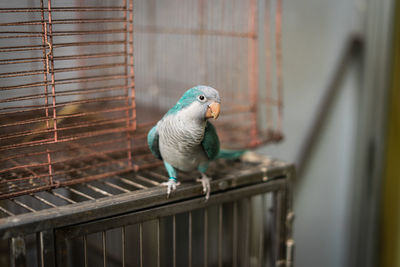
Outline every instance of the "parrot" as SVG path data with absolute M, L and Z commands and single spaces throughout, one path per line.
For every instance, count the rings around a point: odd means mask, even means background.
M 220 142 L 215 128 L 208 119 L 218 119 L 220 112 L 221 100 L 218 91 L 211 87 L 203 85 L 198 85 L 187 90 L 175 105 L 170 109 L 165 114 L 148 133 L 147 138 L 147 142 L 150 150 L 155 157 L 163 161 L 166 170 L 169 176 L 168 182 L 162 184 L 167 187 L 167 198 L 173 190 L 174 191 L 179 184 L 177 177 L 178 171 L 189 172 L 197 169 L 201 173 L 201 178 L 197 179 L 202 185 L 206 201 L 210 196 L 210 182 L 212 178 L 207 176 L 206 173 L 209 163 L 218 158 L 239 158 L 245 151 L 238 151 L 220 150 Z

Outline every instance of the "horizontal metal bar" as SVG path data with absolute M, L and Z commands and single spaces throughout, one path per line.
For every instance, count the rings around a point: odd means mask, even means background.
M 90 12 L 95 11 L 131 11 L 133 10 L 123 6 L 75 6 L 71 7 L 51 7 L 51 12 L 86 12 L 86 11 Z M 19 12 L 23 13 L 27 12 L 31 13 L 32 12 L 46 12 L 44 13 L 50 12 L 47 8 L 0 8 L 0 13 L 6 13 L 13 12 L 17 13 Z
M 40 186 L 34 187 L 27 189 L 20 189 L 17 191 L 9 191 L 6 193 L 0 195 L 0 199 L 7 199 L 18 196 L 28 194 L 42 191 L 51 189 L 57 186 L 53 185 L 43 185 L 45 186 Z
M 86 194 L 75 189 L 70 187 L 64 187 L 67 189 L 72 192 L 85 198 L 89 200 L 95 200 L 95 198 Z
M 153 180 L 147 178 L 141 175 L 137 174 L 136 173 L 135 178 L 154 185 L 156 186 L 161 184 L 160 183 Z
M 122 148 L 124 149 L 119 149 L 105 150 L 97 152 L 92 152 L 92 153 L 79 156 L 73 156 L 66 159 L 51 162 L 52 166 L 57 167 L 60 165 L 68 165 L 68 163 L 92 158 L 98 156 L 100 156 L 111 153 L 124 152 L 128 151 L 128 148 Z M 78 168 L 72 168 L 71 166 L 67 166 L 72 170 L 66 170 L 54 172 L 52 175 L 63 175 L 72 172 L 76 171 L 80 171 L 91 168 L 96 167 L 105 166 L 122 162 L 127 160 L 123 158 L 124 159 L 113 159 L 106 162 L 102 162 L 93 164 Z M 46 163 L 39 163 L 20 165 L 12 167 L 5 169 L 0 169 L 0 173 L 5 173 L 21 169 L 39 167 L 46 167 L 50 165 L 47 161 Z M 18 181 L 32 179 L 29 175 L 28 177 L 20 177 L 10 180 L 0 180 L 0 184 L 6 183 L 12 181 Z M 35 178 L 45 178 L 49 176 L 48 174 L 43 174 L 39 175 L 37 174 Z
M 37 199 L 47 205 L 51 207 L 55 208 L 58 206 L 54 204 L 39 196 L 35 194 L 32 194 L 31 196 Z
M 10 211 L 9 211 L 3 207 L 1 205 L 0 207 L 0 211 L 4 212 L 5 213 L 10 216 L 15 216 L 15 214 Z
M 112 101 L 118 102 L 125 101 L 130 99 L 134 100 L 134 96 L 118 95 L 118 96 L 95 98 L 94 98 L 82 100 L 78 100 L 65 102 L 60 102 L 51 107 L 54 108 L 58 108 L 72 105 L 76 105 L 92 103 L 99 103 L 108 102 L 108 104 Z M 1 115 L 12 115 L 25 112 L 39 111 L 49 109 L 49 106 L 43 105 L 27 105 L 23 106 L 13 106 L 0 108 L 0 112 L 2 110 L 8 110 L 23 109 L 9 112 L 2 112 Z
M 82 95 L 95 94 L 101 92 L 107 92 L 119 90 L 123 90 L 129 88 L 128 86 L 122 85 L 117 85 L 108 87 L 86 88 L 69 90 L 64 91 L 55 93 L 54 96 L 64 96 L 77 95 L 75 96 Z M 51 96 L 48 94 L 43 93 L 39 94 L 34 94 L 15 97 L 0 99 L 0 103 L 12 102 L 28 100 L 45 98 Z
M 0 161 L 5 161 L 14 160 L 19 158 L 30 157 L 36 156 L 45 155 L 49 153 L 64 152 L 70 152 L 78 149 L 79 145 L 77 146 L 76 147 L 74 143 L 68 143 L 69 147 L 65 148 L 66 147 L 55 149 L 51 149 L 44 151 L 35 152 L 16 155 L 15 155 L 8 157 L 1 158 Z M 87 146 L 93 149 L 96 149 L 97 147 L 109 144 L 121 142 L 125 142 L 126 141 L 126 137 L 119 137 L 111 140 L 95 142 L 88 144 Z M 62 163 L 65 161 L 60 161 L 58 162 Z M 92 152 L 95 153 L 100 153 L 98 152 Z M 37 166 L 35 165 L 30 165 L 33 166 Z M 106 153 L 110 153 L 112 152 L 108 152 Z M 15 167 L 11 167 L 14 168 L 15 170 Z
M 50 23 L 54 25 L 59 24 L 66 24 L 70 25 L 74 24 L 91 23 L 113 23 L 117 22 L 119 23 L 123 22 L 127 22 L 127 19 L 123 18 L 83 18 L 79 19 L 53 19 Z M 40 20 L 28 20 L 26 21 L 20 21 L 10 22 L 0 23 L 0 27 L 15 26 L 37 25 L 41 25 L 45 23 L 44 21 Z
M 96 76 L 82 76 L 78 77 L 61 79 L 57 79 L 54 83 L 56 85 L 80 83 L 92 82 L 99 81 L 104 81 L 119 80 L 131 77 L 129 76 L 124 74 L 118 73 L 113 73 L 115 74 L 111 74 Z M 41 87 L 46 85 L 50 85 L 52 83 L 40 82 L 36 82 L 34 83 L 30 83 L 11 86 L 0 86 L 0 91 L 9 90 L 22 89 L 34 87 Z
M 105 196 L 112 196 L 114 195 L 110 193 L 95 186 L 87 183 L 84 183 L 83 185 L 93 190 L 94 191 L 99 193 Z
M 122 178 L 118 178 L 121 179 L 119 180 L 125 183 L 133 186 L 139 188 L 144 189 L 149 188 L 141 184 L 135 182 L 125 178 L 120 177 Z
M 39 34 L 29 33 L 29 32 L 24 34 L 16 35 L 16 33 L 11 31 L 7 32 L 13 34 L 15 35 L 5 35 L 7 36 L 1 35 L 7 33 L 3 31 L 1 32 L 0 32 L 0 39 L 5 39 L 22 38 L 26 39 L 29 38 L 35 38 L 33 37 L 39 38 L 43 36 L 44 35 L 37 33 Z
M 0 53 L 20 52 L 28 51 L 41 50 L 46 47 L 43 45 L 29 45 L 25 46 L 18 46 L 4 47 L 0 47 Z
M 63 195 L 56 192 L 54 190 L 50 190 L 50 193 L 57 197 L 66 201 L 72 204 L 77 203 L 77 202 L 64 196 Z
M 68 55 L 58 56 L 54 56 L 53 59 L 56 60 L 73 60 L 80 59 L 95 58 L 114 57 L 122 56 L 126 56 L 126 55 L 130 56 L 133 54 L 128 54 L 123 52 L 119 52 L 118 51 L 114 52 L 96 53 L 78 54 Z M 88 32 L 84 33 L 87 34 L 87 33 Z
M 21 58 L 5 59 L 1 59 L 0 61 L 0 65 L 18 64 L 32 63 L 35 62 L 42 62 L 46 60 L 45 58 L 41 57 L 30 57 L 28 58 Z M 5 37 L 1 37 L 0 35 L 0 38 L 4 38 Z
M 77 113 L 73 113 L 65 115 L 58 115 L 57 118 L 58 119 L 74 118 L 81 117 L 96 115 L 102 114 L 105 113 L 110 114 L 114 112 L 119 112 L 132 110 L 134 108 L 130 106 L 127 107 L 110 108 L 95 110 L 97 111 L 84 111 Z M 2 127 L 11 127 L 18 126 L 35 123 L 50 121 L 51 121 L 55 120 L 51 117 L 52 118 L 46 117 L 37 118 L 39 119 L 26 120 L 18 121 L 20 122 L 10 123 L 0 125 L 0 129 Z
M 21 201 L 14 199 L 10 199 L 11 201 L 24 208 L 27 210 L 31 211 L 32 212 L 36 212 L 36 210 L 31 207 L 30 207 L 24 203 L 21 202 Z
M 85 121 L 77 123 L 69 124 L 68 126 L 60 127 L 56 128 L 58 129 L 50 128 L 39 130 L 34 131 L 28 130 L 0 136 L 0 141 L 22 137 L 36 136 L 48 133 L 59 132 L 76 129 L 83 129 L 91 127 L 106 126 L 108 125 L 110 127 L 111 125 L 116 126 L 115 124 L 124 124 L 129 121 L 129 122 L 133 121 L 132 119 L 122 118 L 120 119 L 110 118 L 106 120 L 94 120 L 89 122 Z M 50 120 L 51 123 L 54 120 Z
M 4 73 L 0 73 L 0 79 L 3 78 L 21 77 L 26 76 L 31 76 L 43 74 L 46 72 L 42 70 L 25 70 L 27 71 L 10 72 Z
M 53 73 L 70 72 L 75 71 L 90 70 L 103 69 L 121 67 L 125 67 L 128 65 L 124 63 L 113 63 L 111 64 L 101 64 L 82 66 L 77 66 L 65 68 L 54 68 L 50 73 L 55 72 Z
M 77 24 L 104 23 L 114 23 L 129 22 L 126 18 L 120 17 L 112 17 L 110 18 L 81 18 L 65 19 L 67 18 L 61 19 L 53 19 L 51 23 L 56 25 L 59 24 L 66 24 L 68 25 Z
M 145 170 L 144 173 L 148 173 L 152 175 L 153 176 L 165 181 L 168 181 L 169 178 L 164 175 L 163 175 L 151 170 Z
M 47 36 L 68 36 L 87 35 L 96 34 L 94 35 L 102 34 L 100 35 L 112 34 L 125 33 L 129 33 L 131 34 L 132 32 L 123 28 L 113 28 L 115 29 L 99 30 L 71 30 L 73 31 L 59 30 L 53 31 L 51 34 L 47 33 Z M 43 33 L 40 31 L 3 31 L 5 30 L 1 31 L 0 30 L 0 39 L 5 38 L 16 38 L 43 37 Z M 13 34 L 15 35 L 1 36 L 1 35 L 2 34 Z
M 51 209 L 44 210 L 33 213 L 18 215 L 18 223 L 15 222 L 15 216 L 0 219 L 0 238 L 8 238 L 12 236 L 40 231 L 49 227 L 61 227 L 99 218 L 116 215 L 116 211 L 123 213 L 137 211 L 144 208 L 148 208 L 198 196 L 200 197 L 198 201 L 204 201 L 204 197 L 202 193 L 202 187 L 199 183 L 191 184 L 184 183 L 178 188 L 170 198 L 166 198 L 165 187 L 154 187 L 143 190 L 139 190 L 134 194 L 130 193 L 126 193 L 93 201 L 82 202 Z M 212 195 L 208 203 L 212 203 L 215 192 L 224 191 L 234 188 L 257 183 L 253 190 L 269 191 L 276 190 L 284 187 L 286 183 L 285 176 L 294 167 L 291 165 L 282 165 L 280 166 L 269 166 L 266 172 L 260 171 L 260 167 L 249 168 L 245 171 L 235 172 L 235 175 L 217 180 L 211 182 Z M 270 179 L 265 182 L 263 179 L 266 174 Z M 40 223 L 45 220 L 49 223 L 45 225 Z
M 93 34 L 97 35 L 99 34 L 103 35 L 110 34 L 127 33 L 131 33 L 131 31 L 129 31 L 123 28 L 113 28 L 115 29 L 99 30 L 84 30 L 64 31 L 53 31 L 52 35 L 55 36 L 66 36 L 85 35 L 89 35 Z
M 99 181 L 105 184 L 110 187 L 114 188 L 122 192 L 127 193 L 131 192 L 131 191 L 127 189 L 122 187 L 110 182 L 104 181 Z
M 128 167 L 121 170 L 108 172 L 102 173 L 101 174 L 86 176 L 88 177 L 75 178 L 71 180 L 61 181 L 59 184 L 62 186 L 80 184 L 78 183 L 88 182 L 101 179 L 115 176 L 134 171 L 134 168 Z
M 80 42 L 62 43 L 57 43 L 53 44 L 53 48 L 76 47 L 84 46 L 101 45 L 108 45 L 106 46 L 115 45 L 122 45 L 126 43 L 126 41 L 124 40 L 114 40 L 112 41 L 98 41 L 84 42 Z
M 118 127 L 116 128 L 101 130 L 94 132 L 87 132 L 82 134 L 65 137 L 56 141 L 52 138 L 48 138 L 36 141 L 27 142 L 16 144 L 12 144 L 1 147 L 0 146 L 0 151 L 4 151 L 12 149 L 23 148 L 38 146 L 48 145 L 58 143 L 64 143 L 83 139 L 95 137 L 112 134 L 118 133 L 118 134 L 126 132 L 132 132 L 137 128 L 129 127 Z

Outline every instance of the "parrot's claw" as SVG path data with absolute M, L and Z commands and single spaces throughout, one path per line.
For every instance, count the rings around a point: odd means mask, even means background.
M 178 182 L 173 179 L 169 179 L 168 182 L 163 182 L 162 185 L 167 186 L 167 198 L 169 198 L 170 193 L 173 191 L 175 191 L 177 186 L 180 185 L 180 182 Z
M 203 177 L 196 180 L 197 182 L 201 182 L 203 187 L 203 192 L 205 195 L 205 200 L 207 201 L 209 199 L 210 195 L 211 188 L 210 187 L 210 181 L 213 179 L 207 176 L 203 173 L 201 173 L 202 176 Z

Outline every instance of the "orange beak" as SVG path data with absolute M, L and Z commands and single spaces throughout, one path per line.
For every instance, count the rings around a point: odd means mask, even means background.
M 217 119 L 220 113 L 220 104 L 216 102 L 214 102 L 208 106 L 208 109 L 206 113 L 206 118 L 212 118 Z

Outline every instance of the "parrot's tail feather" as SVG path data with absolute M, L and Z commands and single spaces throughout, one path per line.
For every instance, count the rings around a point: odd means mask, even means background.
M 217 158 L 228 159 L 237 159 L 241 157 L 247 150 L 233 150 L 221 149 L 218 154 L 217 157 Z

